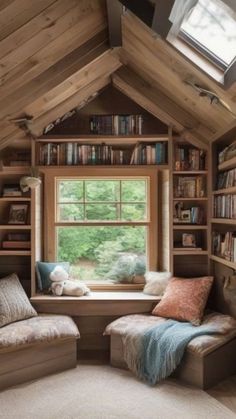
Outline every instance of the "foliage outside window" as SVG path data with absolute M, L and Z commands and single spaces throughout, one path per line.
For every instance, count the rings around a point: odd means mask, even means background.
M 149 204 L 149 178 L 144 176 L 132 178 L 56 178 L 56 216 L 55 223 L 56 245 L 56 254 L 57 260 L 70 262 L 72 266 L 72 274 L 76 277 L 91 284 L 138 283 L 143 282 L 147 261 L 147 244 L 150 225 Z

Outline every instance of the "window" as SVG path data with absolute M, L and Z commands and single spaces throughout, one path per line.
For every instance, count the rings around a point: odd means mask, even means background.
M 48 187 L 50 183 L 54 182 L 54 213 L 52 217 L 52 211 L 48 211 L 49 217 L 48 223 L 53 232 L 53 240 L 48 239 L 48 260 L 69 261 L 72 268 L 72 275 L 77 278 L 90 284 L 108 286 L 127 284 L 140 284 L 143 280 L 143 276 L 147 268 L 156 269 L 156 256 L 153 257 L 153 249 L 157 253 L 156 245 L 157 239 L 156 222 L 154 218 L 156 195 L 152 199 L 150 191 L 154 187 L 153 176 L 88 176 L 78 177 L 64 176 L 56 177 L 45 183 Z
M 186 41 L 214 63 L 224 70 L 227 68 L 234 59 L 236 55 L 236 14 L 220 0 L 199 0 L 198 2 L 191 12 L 184 21 L 181 27 L 180 36 Z

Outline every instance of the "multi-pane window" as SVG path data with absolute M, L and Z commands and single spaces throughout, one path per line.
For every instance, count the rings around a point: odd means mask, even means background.
M 225 70 L 236 57 L 236 12 L 231 9 L 221 0 L 199 0 L 189 15 L 187 16 L 182 25 L 180 35 L 188 42 L 206 57 Z
M 143 275 L 146 269 L 148 258 L 148 245 L 150 225 L 150 215 L 149 211 L 150 205 L 150 180 L 148 176 L 141 177 L 111 178 L 56 178 L 55 224 L 54 222 L 56 239 L 55 244 L 56 258 L 61 261 L 71 261 L 73 276 L 90 283 L 133 283 L 138 276 Z

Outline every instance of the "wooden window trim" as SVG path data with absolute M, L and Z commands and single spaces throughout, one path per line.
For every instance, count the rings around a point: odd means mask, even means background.
M 158 204 L 157 200 L 158 194 L 158 168 L 141 167 L 115 168 L 114 167 L 102 168 L 89 166 L 77 168 L 57 168 L 44 171 L 45 176 L 44 205 L 45 221 L 44 238 L 45 260 L 51 262 L 55 261 L 56 250 L 55 227 L 61 223 L 55 222 L 56 206 L 56 196 L 55 179 L 66 177 L 80 177 L 84 178 L 95 177 L 128 177 L 149 177 L 150 181 L 149 194 L 150 199 L 149 216 L 149 220 L 144 224 L 149 224 L 147 239 L 147 246 L 149 263 L 148 270 L 157 270 L 158 262 Z M 91 289 L 96 290 L 135 290 L 142 289 L 144 286 L 137 284 L 99 284 L 97 285 L 91 284 Z

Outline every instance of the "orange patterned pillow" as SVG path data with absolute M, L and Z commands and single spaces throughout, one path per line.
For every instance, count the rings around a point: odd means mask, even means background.
M 213 281 L 213 277 L 207 276 L 206 277 L 194 278 L 189 279 L 173 277 L 167 286 L 164 296 L 161 301 L 155 307 L 152 312 L 153 315 L 169 318 L 181 321 L 188 321 L 195 325 L 199 325 L 201 322 L 208 297 Z

